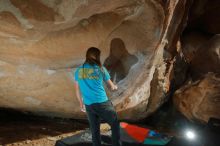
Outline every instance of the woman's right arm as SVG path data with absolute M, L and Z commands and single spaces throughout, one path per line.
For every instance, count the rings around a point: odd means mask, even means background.
M 110 79 L 106 81 L 111 90 L 117 90 L 118 89 L 117 85 L 115 85 Z
M 117 90 L 118 89 L 117 85 L 116 85 L 111 81 L 110 76 L 110 75 L 105 67 L 103 67 L 104 73 L 104 80 L 107 84 L 109 88 L 110 87 L 111 90 Z

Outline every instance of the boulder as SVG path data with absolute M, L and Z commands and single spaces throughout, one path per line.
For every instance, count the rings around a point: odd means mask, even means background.
M 61 0 L 52 1 L 38 0 L 4 0 L 0 2 L 0 66 L 0 107 L 5 107 L 23 111 L 27 111 L 35 114 L 59 117 L 76 118 L 86 118 L 86 115 L 80 111 L 79 104 L 76 98 L 73 83 L 73 75 L 76 68 L 84 62 L 86 49 L 92 46 L 100 48 L 102 52 L 102 61 L 110 70 L 115 61 L 119 61 L 114 68 L 113 74 L 117 74 L 116 81 L 120 90 L 113 93 L 108 92 L 109 97 L 112 101 L 121 119 L 136 120 L 142 119 L 156 111 L 163 104 L 166 99 L 167 86 L 169 85 L 169 73 L 165 72 L 170 68 L 164 61 L 165 46 L 169 46 L 169 51 L 176 43 L 187 18 L 190 0 L 169 0 L 171 1 L 153 0 L 104 0 L 100 1 L 94 0 L 69 1 Z M 119 46 L 119 49 L 111 49 L 111 42 L 114 42 L 113 48 Z M 120 58 L 114 54 L 118 54 L 123 49 Z M 124 44 L 123 48 L 120 49 L 120 44 Z M 167 53 L 175 52 L 175 47 L 172 51 Z M 118 69 L 122 67 L 122 72 Z
M 182 43 L 182 51 L 187 62 L 189 67 L 187 75 L 188 76 L 187 81 L 180 89 L 175 92 L 173 99 L 175 105 L 188 119 L 202 122 L 203 123 L 208 122 L 209 118 L 213 117 L 220 118 L 219 111 L 220 107 L 219 101 L 220 85 L 219 87 L 220 61 L 219 51 L 220 42 L 219 35 L 209 35 L 205 33 L 192 31 L 185 34 L 181 37 Z
M 184 86 L 177 90 L 173 98 L 174 103 L 178 110 L 179 110 L 189 119 L 203 123 L 207 123 L 209 119 L 213 117 L 219 119 L 220 117 L 219 108 L 220 110 L 220 74 L 208 73 L 201 79 L 195 82 L 190 82 Z

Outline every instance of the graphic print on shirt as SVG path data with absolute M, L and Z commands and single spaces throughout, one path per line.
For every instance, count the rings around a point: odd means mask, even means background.
M 97 73 L 98 72 L 95 72 L 93 68 L 80 68 L 79 71 L 79 77 L 78 75 L 79 79 L 95 79 L 95 80 L 99 79 L 99 77 Z

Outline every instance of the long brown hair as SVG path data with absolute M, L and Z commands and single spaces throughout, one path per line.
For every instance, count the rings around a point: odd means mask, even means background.
M 96 65 L 98 65 L 101 71 L 101 72 L 104 76 L 105 78 L 104 68 L 103 70 L 102 64 L 100 60 L 101 51 L 97 48 L 95 47 L 92 47 L 88 48 L 88 49 L 86 53 L 86 59 L 83 65 L 83 77 L 84 75 L 84 67 L 85 63 L 87 63 L 93 66 Z
M 86 59 L 84 63 L 87 63 L 93 66 L 94 65 L 98 65 L 101 69 L 102 65 L 100 60 L 100 56 L 101 52 L 98 48 L 94 47 L 90 47 L 90 49 L 89 47 L 86 53 Z

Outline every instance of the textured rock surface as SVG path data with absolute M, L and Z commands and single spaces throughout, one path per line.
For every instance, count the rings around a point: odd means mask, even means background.
M 63 0 L 46 1 L 42 0 L 0 0 L 0 107 L 6 107 L 42 115 L 73 118 L 85 118 L 85 114 L 80 111 L 73 87 L 73 74 L 76 67 L 83 63 L 85 54 L 88 47 L 95 46 L 102 50 L 102 61 L 110 71 L 113 80 L 117 82 L 119 90 L 113 93 L 108 92 L 109 96 L 112 100 L 118 112 L 121 119 L 137 120 L 144 118 L 159 108 L 166 100 L 166 94 L 170 90 L 170 85 L 174 84 L 179 87 L 186 80 L 187 68 L 185 64 L 184 57 L 190 66 L 193 79 L 199 79 L 209 72 L 219 73 L 219 35 L 211 36 L 220 32 L 215 26 L 208 23 L 210 21 L 215 21 L 219 9 L 212 6 L 218 1 L 212 1 L 211 5 L 207 5 L 208 10 L 204 9 L 205 0 L 199 0 L 193 4 L 193 10 L 198 10 L 190 13 L 188 30 L 193 29 L 198 27 L 205 32 L 212 33 L 212 35 L 201 35 L 200 33 L 186 33 L 181 39 L 180 37 L 188 19 L 189 9 L 193 0 L 172 0 L 168 1 L 158 0 L 104 0 L 100 1 L 94 0 L 67 1 Z M 183 98 L 176 98 L 177 103 L 182 103 L 181 100 L 188 101 L 184 103 L 191 105 L 191 101 Z M 207 17 L 207 12 L 211 12 L 213 17 Z M 200 120 L 200 116 L 196 116 L 192 117 Z M 183 48 L 182 52 L 184 56 L 181 53 L 181 42 Z M 207 84 L 217 83 L 219 82 L 210 82 Z M 210 89 L 213 93 L 218 91 Z M 183 112 L 191 112 L 183 110 L 179 108 Z M 184 114 L 191 118 L 189 114 Z
M 202 122 L 207 122 L 211 116 L 212 117 L 220 118 L 219 110 L 220 110 L 219 96 L 220 90 L 219 84 L 220 62 L 220 55 L 219 24 L 219 18 L 218 20 L 220 9 L 219 10 L 220 1 L 216 0 L 211 1 L 205 0 L 199 0 L 193 2 L 188 18 L 189 21 L 183 36 L 181 36 L 182 50 L 184 57 L 188 63 L 189 67 L 187 75 L 188 79 L 188 83 L 182 87 L 178 90 L 174 97 L 175 104 L 178 109 L 188 118 L 192 120 L 196 120 Z
M 147 113 L 148 100 L 150 96 L 150 85 L 155 69 L 154 54 L 164 34 L 164 26 L 165 14 L 164 9 L 160 2 L 148 0 L 133 0 L 135 1 L 125 0 L 99 1 L 93 0 L 71 1 L 47 1 L 39 0 L 33 1 L 29 0 L 25 1 L 19 0 L 2 0 L 0 3 L 0 41 L 1 45 L 0 52 L 0 106 L 21 110 L 43 115 L 76 118 L 84 118 L 85 114 L 80 112 L 79 105 L 76 99 L 73 87 L 73 74 L 75 67 L 81 64 L 84 60 L 85 52 L 88 47 L 93 46 L 99 47 L 102 51 L 102 62 L 109 56 L 111 41 L 115 38 L 120 38 L 125 45 L 125 50 L 136 59 L 126 68 L 123 76 L 123 80 L 118 80 L 119 91 L 110 95 L 119 113 L 121 118 L 131 119 L 135 120 L 145 117 Z M 159 95 L 159 99 L 165 97 Z M 164 88 L 161 87 L 161 94 Z M 140 112 L 140 116 L 136 115 Z M 128 110 L 132 111 L 127 113 Z
M 175 94 L 174 98 L 174 102 L 177 108 L 188 118 L 192 120 L 197 120 L 201 122 L 208 122 L 210 117 L 220 118 L 219 109 L 220 111 L 220 80 L 219 76 L 220 72 L 220 39 L 219 35 L 214 35 L 214 36 L 196 32 L 191 32 L 183 37 L 183 53 L 187 60 L 189 64 L 189 73 L 188 77 L 190 82 L 185 85 L 178 90 Z
M 187 84 L 176 92 L 174 97 L 174 101 L 180 111 L 187 117 L 192 120 L 198 120 L 201 122 L 208 122 L 209 118 L 211 117 L 220 118 L 220 112 L 219 114 L 220 104 L 220 78 L 219 74 L 217 74 L 209 73 L 202 79 L 196 82 Z

